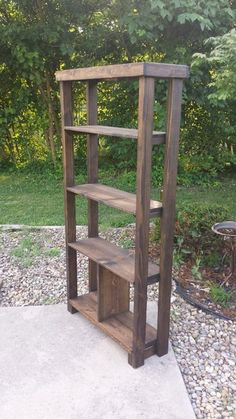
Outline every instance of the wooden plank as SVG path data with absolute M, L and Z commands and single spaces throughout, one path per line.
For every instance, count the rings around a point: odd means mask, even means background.
M 137 164 L 136 221 L 135 263 L 134 305 L 134 323 L 133 346 L 131 364 L 136 368 L 144 364 L 145 336 L 147 293 L 148 259 L 149 229 L 149 212 L 150 200 L 151 178 L 151 160 L 152 154 L 151 141 L 153 129 L 154 84 L 154 79 L 141 77 L 139 81 L 139 99 L 138 122 L 138 143 Z
M 135 269 L 134 264 L 134 252 L 131 250 L 121 248 L 103 239 L 98 237 L 99 238 L 90 238 L 81 240 L 74 242 L 69 243 L 70 247 L 90 258 L 100 265 L 103 266 L 115 274 L 121 277 L 132 284 L 136 278 L 134 273 Z M 153 281 L 158 282 L 159 278 L 159 267 L 155 264 L 149 262 L 148 267 L 147 283 L 153 283 Z
M 136 215 L 136 195 L 128 192 L 122 191 L 118 189 L 108 186 L 101 184 L 97 183 L 95 184 L 86 184 L 73 186 L 68 188 L 68 191 L 72 192 L 76 194 L 80 194 L 98 202 L 103 203 L 111 207 L 116 208 Z M 150 216 L 157 216 L 161 214 L 162 208 L 162 203 L 158 201 L 150 200 L 150 205 L 149 210 Z
M 84 125 L 80 126 L 66 126 L 64 130 L 75 133 L 86 133 L 102 135 L 114 137 L 136 139 L 138 138 L 138 129 L 106 126 L 98 125 Z M 152 135 L 152 144 L 165 144 L 165 132 L 160 132 L 154 131 Z
M 153 77 L 164 79 L 169 79 L 176 78 L 185 79 L 189 77 L 189 70 L 188 66 L 184 65 L 169 64 L 163 63 L 144 63 L 144 76 Z
M 132 352 L 132 337 L 133 313 L 129 311 L 113 316 L 108 319 L 100 323 L 97 319 L 97 292 L 91 292 L 91 293 L 81 296 L 71 300 L 71 305 L 85 317 L 120 344 L 124 349 L 130 353 Z M 156 329 L 150 325 L 146 323 L 146 333 L 145 346 L 149 352 L 151 357 L 151 347 L 155 352 L 156 342 Z
M 56 72 L 56 81 L 64 81 L 68 80 L 72 81 L 79 80 L 93 80 L 116 79 L 146 76 L 166 79 L 175 77 L 178 78 L 184 78 L 188 77 L 188 67 L 184 65 L 169 64 L 163 63 L 147 63 L 142 62 L 138 63 L 134 63 L 111 65 L 93 67 L 85 68 L 81 68 L 65 70 Z
M 74 166 L 73 143 L 72 135 L 64 130 L 64 126 L 72 123 L 72 82 L 60 82 L 60 89 L 61 112 L 62 118 L 62 136 L 63 154 L 64 176 L 64 200 L 65 222 L 66 253 L 67 277 L 67 287 L 68 309 L 72 314 L 76 310 L 69 304 L 69 299 L 77 297 L 77 255 L 75 250 L 68 246 L 68 242 L 75 241 L 76 239 L 76 228 L 75 205 L 75 196 L 71 192 L 67 190 L 67 187 L 74 184 Z
M 96 183 L 98 180 L 98 136 L 94 133 L 88 133 L 87 138 L 87 161 L 88 183 Z M 90 80 L 87 84 L 87 120 L 88 124 L 97 124 L 97 88 L 96 82 Z M 98 237 L 98 203 L 88 198 L 88 237 Z M 97 272 L 98 268 L 96 262 L 95 264 L 93 260 L 89 260 L 89 264 L 88 268 L 89 272 L 89 291 L 95 291 L 97 288 Z
M 177 178 L 177 165 L 179 142 L 179 134 L 181 110 L 181 103 L 182 89 L 183 81 L 178 79 L 169 81 L 168 92 L 167 134 L 165 158 L 164 171 L 163 198 L 163 212 L 161 220 L 161 242 L 160 265 L 159 303 L 158 304 L 158 338 L 157 353 L 160 357 L 168 352 L 169 323 L 170 319 L 170 309 L 171 287 L 172 269 L 173 241 L 175 218 L 176 176 Z
M 129 311 L 129 283 L 119 276 L 113 273 L 102 266 L 99 266 L 98 285 L 98 321 L 102 321 L 112 316 L 116 315 L 120 313 Z

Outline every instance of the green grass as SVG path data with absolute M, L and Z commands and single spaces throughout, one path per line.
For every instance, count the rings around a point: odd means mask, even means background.
M 37 239 L 28 232 L 25 232 L 22 239 L 18 245 L 11 250 L 10 255 L 14 257 L 20 265 L 25 267 L 29 267 L 34 264 L 37 257 L 43 255 L 50 258 L 58 257 L 60 254 L 60 249 L 54 247 L 50 248 L 46 248 L 42 240 Z
M 20 172 L 17 173 L 4 173 L 0 174 L 0 194 L 1 198 L 0 213 L 0 224 L 19 224 L 40 226 L 41 225 L 64 225 L 63 194 L 62 180 L 59 180 L 52 176 L 35 174 L 27 175 Z M 177 198 L 178 202 L 185 201 L 190 202 L 211 203 L 216 202 L 220 204 L 228 206 L 231 215 L 231 219 L 236 219 L 236 178 L 224 179 L 218 185 L 208 189 L 199 187 L 189 188 L 179 187 L 177 193 Z M 100 204 L 99 209 L 99 222 L 102 227 L 113 226 L 122 226 L 135 221 L 134 216 Z M 131 192 L 135 190 L 135 177 L 133 173 L 124 173 L 119 176 L 105 172 L 101 174 L 100 182 Z M 77 224 L 87 224 L 87 199 L 77 196 L 76 200 L 77 208 Z M 154 199 L 158 199 L 159 195 L 158 189 L 154 189 L 152 194 Z M 76 178 L 77 183 L 82 183 L 86 181 L 82 176 Z
M 213 301 L 217 304 L 221 305 L 223 307 L 227 307 L 228 304 L 230 300 L 231 294 L 230 292 L 226 290 L 221 286 L 217 284 L 213 283 L 211 284 L 210 285 L 210 296 Z
M 52 248 L 51 248 L 47 250 L 43 253 L 45 253 L 45 256 L 52 258 L 54 257 L 58 257 L 60 254 L 60 249 L 54 247 Z
M 229 212 L 231 215 L 231 219 L 234 220 L 236 219 L 236 204 L 235 206 L 236 198 L 236 178 L 235 176 L 232 178 L 224 178 L 214 186 L 212 188 L 198 187 L 188 188 L 178 187 L 177 198 L 179 201 L 194 202 L 209 204 L 215 203 L 229 208 Z
M 41 255 L 42 253 L 41 244 L 36 241 L 32 239 L 33 238 L 29 236 L 24 238 L 23 238 L 19 245 L 13 249 L 12 248 L 11 255 L 12 256 L 14 256 L 24 267 L 28 267 L 32 265 L 35 258 L 36 257 Z

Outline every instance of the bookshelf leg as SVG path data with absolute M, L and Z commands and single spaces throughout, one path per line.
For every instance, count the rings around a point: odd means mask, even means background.
M 77 310 L 71 305 L 69 301 L 68 300 L 67 309 L 71 314 L 73 314 L 77 313 Z
M 161 219 L 161 241 L 160 264 L 160 276 L 159 291 L 158 314 L 157 339 L 157 352 L 158 356 L 164 356 L 168 351 L 169 326 L 170 320 L 170 306 L 171 292 L 172 270 L 173 244 L 173 239 L 175 223 L 175 206 L 176 188 L 177 166 L 180 119 L 181 110 L 182 80 L 178 79 L 169 80 L 168 91 L 167 129 L 166 136 L 166 146 L 164 172 L 163 207 L 163 213 Z
M 130 365 L 135 369 L 140 367 L 144 365 L 144 355 L 135 353 L 134 354 L 133 352 L 128 354 L 128 361 L 129 365 Z
M 88 179 L 88 183 L 96 183 L 98 180 L 98 136 L 94 134 L 88 134 L 87 137 L 87 163 Z M 93 125 L 97 123 L 97 82 L 92 80 L 87 82 L 87 121 L 89 125 Z M 88 198 L 88 237 L 98 237 L 98 203 Z M 89 291 L 97 291 L 97 272 L 98 268 L 97 264 L 93 261 L 89 259 L 89 266 L 88 270 L 89 274 Z
M 73 315 L 76 311 L 71 305 L 69 300 L 77 297 L 77 255 L 75 250 L 69 247 L 67 247 L 67 303 L 68 311 Z
M 76 241 L 76 225 L 75 202 L 75 195 L 67 190 L 67 187 L 74 185 L 74 160 L 73 139 L 71 134 L 65 131 L 64 127 L 67 125 L 72 125 L 73 118 L 72 115 L 72 83 L 67 81 L 60 83 L 60 97 L 61 103 L 62 125 L 63 160 L 64 168 L 64 201 L 65 223 L 66 256 L 67 274 L 67 289 L 68 311 L 72 313 L 77 311 L 70 305 L 70 299 L 77 297 L 77 258 L 76 251 L 68 246 L 68 243 Z
M 134 295 L 134 318 L 133 341 L 133 346 L 132 355 L 129 361 L 135 369 L 144 364 L 145 339 L 146 331 L 147 286 L 148 264 L 149 223 L 151 176 L 152 141 L 153 123 L 154 88 L 155 86 L 153 78 L 140 77 L 139 82 L 139 98 L 138 121 L 138 142 L 137 165 L 136 212 L 136 229 L 135 252 L 135 272 Z

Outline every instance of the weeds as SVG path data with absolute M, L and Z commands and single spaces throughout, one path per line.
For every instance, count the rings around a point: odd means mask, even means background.
M 221 285 L 213 283 L 211 283 L 210 286 L 210 296 L 213 301 L 217 304 L 221 305 L 223 307 L 227 307 L 231 297 L 231 293 L 230 291 L 226 291 Z
M 34 259 L 42 254 L 42 249 L 40 243 L 36 241 L 31 237 L 27 237 L 22 240 L 18 247 L 12 249 L 10 255 L 18 259 L 23 266 L 26 267 L 30 267 L 33 263 Z
M 195 264 L 193 266 L 191 271 L 194 278 L 200 280 L 202 279 L 202 275 L 200 271 L 201 262 L 201 258 L 196 258 Z
M 126 249 L 129 249 L 134 247 L 134 243 L 132 239 L 124 238 L 126 239 L 121 239 L 119 245 L 120 243 L 120 246 Z
M 58 257 L 60 254 L 60 249 L 58 248 L 52 247 L 54 248 L 51 248 L 45 251 L 45 256 L 50 257 Z
M 10 255 L 17 259 L 20 264 L 24 267 L 30 267 L 34 263 L 36 258 L 40 256 L 51 257 L 56 257 L 60 255 L 60 249 L 54 247 L 49 249 L 45 250 L 41 241 L 36 240 L 35 237 L 29 236 L 24 238 L 23 238 L 19 245 L 13 249 L 11 250 Z

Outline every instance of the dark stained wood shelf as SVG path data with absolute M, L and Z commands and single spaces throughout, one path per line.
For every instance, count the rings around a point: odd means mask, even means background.
M 138 63 L 113 65 L 65 70 L 56 72 L 56 78 L 60 83 L 60 96 L 61 104 L 65 199 L 65 221 L 67 280 L 67 296 L 68 310 L 72 313 L 80 312 L 128 351 L 128 362 L 134 369 L 142 366 L 146 358 L 155 354 L 162 356 L 168 352 L 173 252 L 173 242 L 175 222 L 175 207 L 177 167 L 183 80 L 188 77 L 188 67 L 184 65 L 140 62 Z M 99 135 L 135 140 L 137 144 L 136 194 L 123 191 L 98 183 L 99 155 Z M 138 112 L 137 129 L 131 128 L 104 126 L 98 124 L 97 88 L 100 81 L 130 80 L 138 77 Z M 99 202 L 136 215 L 135 249 L 129 250 L 121 248 L 99 237 Z M 163 198 L 161 202 L 151 200 L 151 181 L 153 148 L 155 144 L 165 144 L 164 149 Z M 155 85 L 156 79 L 167 79 L 167 93 L 166 132 L 153 131 L 154 121 Z M 75 153 L 75 144 L 74 137 L 78 134 L 85 134 L 87 147 L 87 184 L 75 185 L 74 157 Z M 85 125 L 75 127 L 73 119 L 73 85 L 76 80 L 86 82 L 87 114 Z M 160 266 L 149 262 L 149 241 L 150 217 L 161 216 Z M 86 196 L 88 204 L 88 238 L 76 241 L 76 194 Z M 158 305 L 157 330 L 146 323 L 147 307 L 147 285 L 158 282 Z M 88 257 L 88 290 L 89 294 L 78 296 L 77 251 Z M 129 312 L 130 304 L 130 291 L 131 283 L 133 288 L 133 313 Z M 120 146 L 125 143 L 121 139 Z
M 99 237 L 89 238 L 80 240 L 76 242 L 71 243 L 67 244 L 72 248 L 88 257 L 90 259 L 117 275 L 129 282 L 134 284 L 134 252 L 131 250 L 124 249 L 117 246 Z M 149 262 L 148 267 L 148 276 L 147 283 L 150 284 L 155 283 L 159 281 L 159 268 L 156 264 Z
M 138 139 L 138 129 L 128 128 L 114 127 L 98 125 L 83 125 L 81 126 L 65 126 L 64 129 L 68 132 L 80 133 L 93 134 L 109 136 L 114 137 L 125 138 Z M 152 144 L 165 144 L 165 132 L 161 132 L 153 131 Z
M 98 202 L 103 203 L 111 207 L 115 208 L 131 213 L 136 214 L 136 195 L 128 192 L 122 191 L 118 189 L 112 187 L 97 183 L 91 183 L 89 184 L 85 184 L 68 187 L 67 186 L 67 190 L 76 194 L 80 194 Z M 162 210 L 162 203 L 158 201 L 150 200 L 150 217 L 152 217 L 160 215 Z
M 112 316 L 107 319 L 100 322 L 97 319 L 97 292 L 91 292 L 89 293 L 70 300 L 71 305 L 77 310 L 85 317 L 111 337 L 123 347 L 127 351 L 130 353 L 132 352 L 133 326 L 133 313 L 129 311 Z M 151 349 L 155 354 L 156 346 L 156 339 L 157 334 L 156 329 L 146 323 L 146 330 L 145 347 L 148 353 Z
M 171 78 L 175 78 L 184 79 L 188 77 L 188 67 L 184 65 L 162 63 L 141 62 L 137 63 L 132 63 L 112 65 L 101 66 L 84 68 L 70 69 L 56 72 L 56 81 L 91 80 L 117 79 L 128 78 L 133 78 L 145 76 L 147 77 L 162 78 L 167 79 Z

